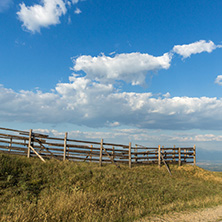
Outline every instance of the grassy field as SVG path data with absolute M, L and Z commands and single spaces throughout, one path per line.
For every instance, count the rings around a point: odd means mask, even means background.
M 88 221 L 133 221 L 148 216 L 162 214 L 173 211 L 178 212 L 184 210 L 190 210 L 222 204 L 222 173 L 206 171 L 198 167 L 188 166 L 170 166 L 172 173 L 171 177 L 164 166 L 159 169 L 157 166 L 137 166 L 130 169 L 126 166 L 121 166 L 120 169 L 113 165 L 105 165 L 100 168 L 97 164 L 89 163 L 64 162 L 53 160 L 49 160 L 45 163 L 35 158 L 28 159 L 25 157 L 19 157 L 0 154 L 0 221 Z

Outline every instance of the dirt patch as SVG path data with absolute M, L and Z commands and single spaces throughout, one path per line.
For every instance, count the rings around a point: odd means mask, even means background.
M 152 218 L 148 218 L 140 220 L 140 222 L 183 222 L 222 222 L 222 205 L 216 207 L 203 209 L 192 212 L 174 213 L 166 215 L 154 217 Z

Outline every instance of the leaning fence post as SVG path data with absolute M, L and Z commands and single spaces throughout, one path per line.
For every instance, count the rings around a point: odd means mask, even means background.
M 64 139 L 64 152 L 63 161 L 67 160 L 66 159 L 66 152 L 67 142 L 67 138 L 68 134 L 66 131 Z
M 28 148 L 27 157 L 30 158 L 30 148 L 32 140 L 32 129 L 30 129 L 29 134 L 29 139 Z
M 178 150 L 179 154 L 179 166 L 181 166 L 181 150 L 180 146 Z
M 129 168 L 131 168 L 131 141 L 129 144 Z
M 194 166 L 196 166 L 196 146 L 195 144 L 193 148 L 194 152 L 193 150 L 193 155 L 194 161 L 193 159 L 194 163 L 193 161 Z
M 158 166 L 161 167 L 161 146 L 159 144 L 158 149 Z
M 103 139 L 101 139 L 100 152 L 99 166 L 102 166 L 102 156 L 103 152 L 102 154 L 103 150 Z

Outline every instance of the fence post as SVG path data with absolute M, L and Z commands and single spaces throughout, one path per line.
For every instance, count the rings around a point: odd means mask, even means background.
M 102 156 L 103 152 L 102 154 L 103 150 L 103 139 L 101 139 L 100 153 L 99 166 L 102 166 Z
M 137 150 L 137 145 L 136 143 L 135 154 L 135 161 L 137 164 L 137 156 L 138 148 Z M 148 155 L 148 154 L 147 153 L 147 155 Z
M 30 129 L 29 134 L 29 139 L 28 148 L 27 157 L 30 158 L 30 148 L 32 140 L 32 129 Z
M 115 147 L 113 145 L 112 150 L 112 160 L 115 161 Z
M 10 141 L 9 147 L 8 151 L 11 152 L 12 141 L 12 137 L 11 136 Z
M 66 159 L 66 152 L 67 142 L 67 138 L 68 134 L 66 131 L 64 139 L 64 152 L 63 161 L 67 160 Z
M 158 166 L 161 167 L 161 146 L 159 144 L 158 149 Z
M 181 150 L 180 146 L 178 150 L 179 154 L 179 166 L 181 166 Z
M 131 165 L 131 141 L 129 144 L 129 168 L 133 167 Z
M 91 147 L 90 152 L 90 163 L 92 160 L 92 151 L 93 145 L 89 146 Z
M 172 155 L 173 159 L 173 164 L 175 161 L 175 146 L 174 144 L 173 151 L 173 157 Z
M 196 145 L 194 145 L 193 150 L 194 150 L 193 155 L 194 161 L 193 159 L 194 163 L 193 161 L 194 166 L 196 166 Z

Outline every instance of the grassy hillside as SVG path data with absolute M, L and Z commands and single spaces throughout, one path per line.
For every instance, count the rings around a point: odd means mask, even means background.
M 122 165 L 120 169 L 113 165 L 106 165 L 99 168 L 97 164 L 89 163 L 62 162 L 54 160 L 50 160 L 43 164 L 39 159 L 4 155 L 0 154 L 0 221 L 91 221 L 132 221 L 147 216 L 166 213 L 170 211 L 179 211 L 222 204 L 222 173 L 209 172 L 197 167 L 189 166 L 171 166 L 172 176 L 170 176 L 164 166 L 160 169 L 156 166 L 138 166 L 131 169 Z

